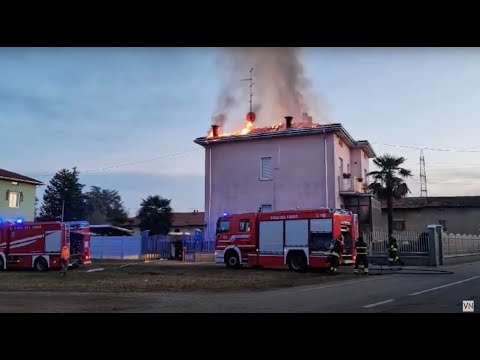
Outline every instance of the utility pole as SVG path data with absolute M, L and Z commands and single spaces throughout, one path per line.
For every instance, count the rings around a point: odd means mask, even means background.
M 426 198 L 428 197 L 427 188 L 427 182 L 425 166 L 425 161 L 423 153 L 423 151 L 421 148 L 420 153 L 420 197 L 424 197 Z

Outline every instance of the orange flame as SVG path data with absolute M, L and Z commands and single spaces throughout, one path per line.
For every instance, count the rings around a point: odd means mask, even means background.
M 219 137 L 237 136 L 246 135 L 252 132 L 253 128 L 253 123 L 251 122 L 247 121 L 245 125 L 241 130 L 237 132 L 225 133 L 219 133 Z M 267 126 L 263 128 L 257 128 L 255 132 L 261 131 L 268 132 L 281 130 L 285 129 L 285 124 L 281 122 L 274 125 Z M 321 125 L 311 122 L 297 122 L 292 125 L 293 128 L 314 128 Z M 207 138 L 213 138 L 213 132 L 211 129 L 208 133 Z
M 250 133 L 253 129 L 253 123 L 247 121 L 247 122 L 243 129 L 242 128 L 239 132 L 225 133 L 219 134 L 219 137 L 223 137 L 237 135 L 245 135 Z M 208 133 L 207 138 L 212 138 L 213 136 L 213 132 L 211 129 Z
M 240 133 L 241 135 L 245 135 L 251 132 L 253 128 L 253 123 L 251 122 L 247 122 L 246 126 L 242 129 Z

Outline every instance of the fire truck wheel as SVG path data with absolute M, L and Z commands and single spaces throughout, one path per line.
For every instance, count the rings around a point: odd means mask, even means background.
M 294 252 L 290 252 L 288 256 L 288 265 L 290 270 L 292 271 L 301 272 L 305 272 L 307 268 L 307 262 L 305 256 L 303 252 L 299 252 L 295 251 Z
M 4 262 L 3 257 L 0 256 L 0 271 L 3 271 L 4 269 L 4 264 L 5 266 Z
M 43 272 L 48 270 L 48 264 L 45 258 L 41 257 L 39 257 L 35 260 L 34 265 L 34 267 L 35 271 Z
M 227 267 L 232 268 L 236 268 L 240 266 L 240 263 L 238 255 L 234 250 L 229 250 L 225 255 L 225 263 Z

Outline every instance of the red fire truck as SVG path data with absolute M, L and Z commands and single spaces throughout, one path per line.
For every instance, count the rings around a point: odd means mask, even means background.
M 356 258 L 355 243 L 358 238 L 358 219 L 357 215 L 349 211 L 341 209 L 317 209 L 235 214 L 224 213 L 217 221 L 215 263 L 225 263 L 227 267 L 253 266 L 270 267 L 281 267 L 288 265 L 291 271 L 304 271 L 308 268 L 326 268 L 330 266 L 328 258 L 330 247 L 334 238 L 342 234 L 345 240 L 344 249 L 341 265 L 353 264 Z
M 66 244 L 70 247 L 71 261 L 71 266 L 76 266 L 91 263 L 90 254 L 90 242 L 89 227 L 87 222 L 25 222 L 19 220 L 15 221 L 9 221 L 0 223 L 0 270 L 15 269 L 33 269 L 37 271 L 46 271 L 50 269 L 61 269 L 60 258 L 61 248 Z

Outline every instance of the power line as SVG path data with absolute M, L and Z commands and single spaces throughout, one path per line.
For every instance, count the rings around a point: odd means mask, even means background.
M 122 167 L 136 165 L 142 163 L 144 163 L 158 160 L 167 158 L 181 155 L 199 150 L 200 150 L 200 148 L 196 148 L 196 149 L 186 151 L 167 155 L 149 159 L 128 163 L 118 165 L 114 165 L 102 168 L 80 171 L 80 173 L 96 172 L 108 170 L 110 169 Z
M 94 172 L 99 172 L 111 169 L 135 165 L 168 158 L 177 156 L 196 151 L 200 150 L 200 148 L 195 148 L 197 149 L 194 149 L 177 153 L 170 154 L 158 157 L 143 160 L 115 165 L 113 165 L 101 168 L 85 170 L 86 171 L 78 171 L 80 174 Z M 54 174 L 44 174 L 42 175 L 36 175 L 34 176 L 41 177 L 48 177 L 56 175 Z
M 474 185 L 478 185 L 480 182 L 479 178 L 468 178 L 458 179 L 454 178 L 450 179 L 433 179 L 429 178 L 428 182 L 431 190 L 432 187 L 455 183 L 455 184 Z M 420 186 L 420 181 L 416 179 L 407 179 L 406 182 L 410 184 L 415 184 L 416 186 Z
M 429 167 L 434 166 L 450 166 L 454 167 L 461 166 L 480 166 L 480 163 L 457 163 L 459 162 L 452 163 L 454 162 L 446 163 L 433 163 L 429 162 L 427 166 Z M 419 165 L 419 163 L 415 163 L 415 165 Z
M 438 152 L 450 152 L 469 153 L 480 153 L 480 150 L 461 150 L 455 149 L 437 148 L 421 147 L 402 145 L 391 144 L 379 143 L 373 143 L 373 142 L 370 144 L 375 145 L 385 146 L 394 147 L 405 148 L 417 150 L 440 151 Z
M 175 153 L 153 158 L 133 162 L 114 165 L 94 169 L 90 169 L 83 171 L 79 171 L 80 174 L 87 173 L 98 172 L 102 172 L 107 170 L 140 164 L 154 161 L 168 158 L 178 156 L 196 151 L 201 150 L 201 148 L 198 148 L 176 153 Z M 380 143 L 376 143 L 372 142 L 372 145 L 389 146 L 389 147 L 406 148 L 416 150 L 424 150 L 446 152 L 469 153 L 480 153 L 480 150 L 463 150 L 440 148 L 420 147 L 405 145 L 392 144 Z M 55 175 L 55 172 L 50 174 L 31 175 L 37 177 L 51 177 Z M 429 163 L 429 167 L 432 165 L 438 165 L 443 164 L 441 163 Z M 456 164 L 443 163 L 445 165 L 455 165 L 457 166 L 462 164 L 454 163 Z M 480 164 L 463 164 L 466 166 L 473 166 L 477 165 L 480 166 Z

